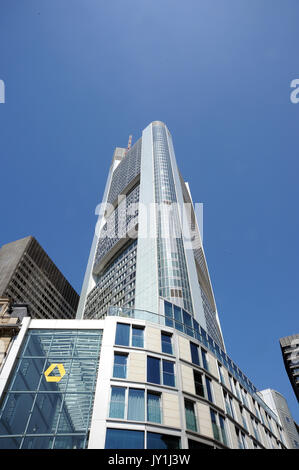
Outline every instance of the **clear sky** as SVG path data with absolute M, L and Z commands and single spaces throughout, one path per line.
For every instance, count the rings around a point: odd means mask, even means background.
M 298 146 L 299 104 L 290 103 L 291 81 L 299 77 L 299 0 L 98 0 L 0 0 L 0 79 L 5 82 L 6 102 L 0 105 L 1 217 L 0 245 L 31 234 L 35 236 L 74 287 L 80 292 L 96 221 L 94 209 L 101 200 L 114 147 L 127 145 L 129 133 L 135 142 L 143 130 L 152 120 L 163 120 L 172 133 L 178 164 L 184 177 L 190 184 L 193 200 L 204 204 L 204 244 L 228 353 L 259 389 L 274 388 L 286 397 L 295 419 L 299 421 L 298 406 L 283 365 L 278 338 L 298 332 L 298 228 Z

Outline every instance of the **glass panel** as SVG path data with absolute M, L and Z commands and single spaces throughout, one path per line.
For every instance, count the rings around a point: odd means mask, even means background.
M 179 449 L 180 447 L 180 438 L 176 436 L 173 436 L 155 433 L 149 432 L 147 432 L 147 449 Z
M 207 358 L 207 354 L 205 350 L 201 349 L 202 357 L 203 366 L 205 370 L 209 371 L 209 368 Z
M 197 364 L 195 365 L 200 365 L 199 356 L 199 350 L 198 346 L 191 342 L 190 345 L 191 357 L 192 363 Z
M 114 364 L 113 377 L 122 378 L 126 378 L 126 370 L 127 360 L 127 356 L 119 354 L 115 354 L 114 357 Z
M 194 403 L 188 400 L 185 400 L 185 407 L 186 425 L 187 429 L 197 432 L 197 426 L 195 414 L 194 409 Z
M 96 379 L 97 367 L 97 359 L 73 359 L 71 366 L 65 365 L 66 371 L 69 370 L 69 375 L 67 384 L 66 388 L 66 392 L 70 393 L 71 392 L 92 392 L 94 389 Z
M 176 329 L 182 332 L 184 331 L 182 316 L 181 310 L 182 309 L 175 305 L 174 304 L 174 309 L 175 327 Z
M 144 390 L 136 389 L 129 389 L 128 411 L 128 420 L 131 420 L 144 421 L 145 417 L 144 418 L 145 411 Z
M 214 402 L 213 401 L 211 386 L 211 380 L 206 377 L 206 381 L 207 395 L 210 402 Z
M 194 336 L 194 333 L 192 327 L 192 317 L 187 312 L 183 310 L 183 319 L 185 327 L 185 330 L 186 334 L 191 335 L 189 336 Z
M 112 387 L 110 406 L 110 411 L 109 415 L 111 418 L 115 418 L 124 419 L 125 401 L 125 393 L 126 389 L 124 388 L 116 387 Z
M 148 356 L 147 361 L 147 381 L 150 382 L 160 384 L 160 359 Z
M 53 449 L 82 449 L 86 447 L 85 440 L 86 439 L 84 435 L 80 436 L 57 436 L 55 439 L 54 445 Z
M 225 427 L 225 420 L 220 414 L 219 417 L 220 427 L 222 439 L 223 444 L 227 446 L 228 445 L 226 432 Z
M 45 333 L 40 336 L 36 333 L 37 334 L 30 333 L 27 338 L 27 340 L 21 353 L 23 357 L 28 357 L 32 356 L 39 357 L 45 357 L 47 354 L 51 345 L 52 335 L 48 333 L 48 334 Z
M 22 449 L 52 449 L 52 446 L 54 438 L 51 436 L 31 436 L 25 438 L 22 445 Z
M 10 387 L 10 390 L 19 391 L 30 391 L 37 390 L 40 381 L 43 375 L 45 360 L 44 358 L 30 358 L 26 359 L 21 359 L 15 376 Z
M 0 438 L 0 449 L 18 449 L 20 448 L 21 438 L 15 438 L 11 437 L 13 438 Z
M 172 304 L 166 301 L 164 303 L 165 309 L 164 307 L 165 315 L 165 325 L 168 326 L 173 327 L 173 319 L 172 321 L 173 315 L 172 308 Z
M 174 368 L 174 363 L 169 361 L 163 360 L 163 384 L 166 385 L 175 387 Z
M 130 329 L 130 325 L 128 324 L 117 323 L 116 332 L 115 343 L 116 345 L 120 345 L 129 346 Z
M 99 356 L 100 348 L 101 348 L 102 332 L 86 330 L 87 331 L 79 331 L 76 343 L 74 348 L 73 355 L 75 357 L 87 357 L 85 358 L 92 357 L 96 358 Z
M 9 393 L 5 401 L 0 418 L 0 435 L 9 435 L 20 434 L 24 433 L 32 407 L 34 398 L 34 395 L 26 393 Z
M 202 380 L 202 374 L 201 374 L 194 370 L 193 372 L 194 376 L 195 389 L 195 393 L 200 396 L 204 397 L 204 388 Z
M 90 412 L 91 404 L 91 396 L 88 394 L 65 394 L 59 421 L 58 428 L 58 432 L 69 433 L 83 432 L 87 431 L 87 430 L 91 416 Z
M 144 329 L 135 327 L 132 327 L 132 346 L 134 347 L 138 347 L 143 348 L 144 346 Z
M 152 422 L 161 423 L 161 409 L 160 402 L 161 400 L 160 395 L 155 394 L 151 393 L 148 392 L 147 397 L 147 420 Z
M 212 410 L 210 410 L 212 425 L 213 433 L 214 437 L 216 440 L 220 440 L 220 434 L 216 419 L 216 413 Z
M 162 352 L 169 354 L 173 354 L 172 349 L 171 336 L 167 334 L 163 333 L 161 333 L 162 348 Z
M 127 430 L 117 429 L 112 429 L 108 428 L 106 434 L 105 449 L 144 449 L 144 431 Z
M 54 433 L 56 429 L 58 419 L 58 415 L 60 410 L 62 401 L 59 394 L 53 394 L 41 393 L 36 396 L 36 398 L 29 423 L 27 433 L 45 434 L 46 433 Z

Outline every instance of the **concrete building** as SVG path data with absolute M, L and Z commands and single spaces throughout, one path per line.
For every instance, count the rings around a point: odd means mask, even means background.
M 253 449 L 258 448 L 280 449 L 287 446 L 286 437 L 278 417 L 261 398 L 256 388 L 226 352 L 198 223 L 189 188 L 177 168 L 171 136 L 165 124 L 155 121 L 144 130 L 140 139 L 129 149 L 117 148 L 114 153 L 85 276 L 76 320 L 43 320 L 24 318 L 20 332 L 13 344 L 0 376 L 0 448 L 178 449 L 205 448 Z
M 265 402 L 274 412 L 278 416 L 280 420 L 281 425 L 285 430 L 289 448 L 299 449 L 299 437 L 296 425 L 290 411 L 286 400 L 283 395 L 276 391 L 271 389 L 267 389 L 259 392 L 259 394 Z
M 70 319 L 75 317 L 79 300 L 79 296 L 36 240 L 31 236 L 3 245 L 0 250 L 0 296 L 8 297 L 15 303 L 25 303 L 28 307 L 31 318 L 68 318 Z
M 280 345 L 284 363 L 286 371 L 288 375 L 291 384 L 298 401 L 299 401 L 299 334 L 293 334 L 295 335 L 288 336 L 280 339 Z

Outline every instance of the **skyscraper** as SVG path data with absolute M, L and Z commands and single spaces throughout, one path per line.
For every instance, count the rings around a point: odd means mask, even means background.
M 284 363 L 285 367 L 287 373 L 297 399 L 299 402 L 299 334 L 295 334 L 290 336 L 284 337 L 280 339 L 280 345 Z
M 28 305 L 29 313 L 32 318 L 74 318 L 80 297 L 34 237 L 29 236 L 4 245 L 0 248 L 0 296 L 9 297 L 13 303 L 24 303 Z
M 99 215 L 84 281 L 76 320 L 40 320 L 25 318 L 0 375 L 0 448 L 179 449 L 203 448 L 280 449 L 286 446 L 284 430 L 276 414 L 265 404 L 252 383 L 226 352 L 196 215 L 188 185 L 183 179 L 177 167 L 171 136 L 165 124 L 157 121 L 147 126 L 139 140 L 130 148 L 117 148 L 114 153 L 102 204 L 97 208 Z
M 164 123 L 156 120 L 144 130 L 140 139 L 129 150 L 116 148 L 108 178 L 103 201 L 103 206 L 98 223 L 98 232 L 95 236 L 80 302 L 78 316 L 86 318 L 99 318 L 106 313 L 109 306 L 127 307 L 151 312 L 168 317 L 175 313 L 177 322 L 203 327 L 223 350 L 224 344 L 217 309 L 190 190 L 179 171 L 175 157 L 171 134 Z M 124 259 L 130 260 L 127 264 Z
M 270 408 L 276 413 L 280 420 L 281 424 L 285 429 L 289 447 L 295 449 L 299 449 L 299 437 L 294 420 L 289 409 L 287 402 L 284 396 L 278 392 L 272 389 L 267 389 L 259 392 L 260 395 Z

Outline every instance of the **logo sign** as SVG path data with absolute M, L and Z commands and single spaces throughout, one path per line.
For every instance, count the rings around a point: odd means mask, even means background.
M 65 371 L 63 364 L 52 363 L 49 367 L 44 373 L 44 375 L 46 379 L 47 382 L 60 382 L 60 381 L 64 376 L 66 372 Z M 55 376 L 51 375 L 53 376 L 50 375 L 51 373 L 57 366 L 60 375 Z

